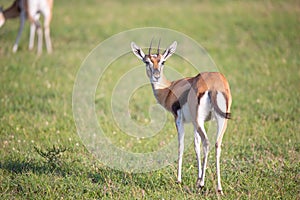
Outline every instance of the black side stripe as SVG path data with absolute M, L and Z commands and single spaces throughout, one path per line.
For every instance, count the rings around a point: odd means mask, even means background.
M 188 89 L 184 91 L 181 95 L 182 96 L 179 96 L 178 100 L 174 102 L 171 108 L 172 108 L 172 110 L 173 114 L 177 115 L 177 111 L 181 109 L 183 105 L 187 102 L 188 94 L 190 90 L 191 89 Z
M 198 100 L 198 106 L 200 103 L 200 101 L 202 97 L 205 93 L 199 93 L 197 98 Z

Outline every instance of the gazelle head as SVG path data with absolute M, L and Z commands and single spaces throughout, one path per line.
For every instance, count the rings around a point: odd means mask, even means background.
M 0 29 L 2 27 L 5 22 L 5 18 L 3 13 L 3 9 L 1 5 L 0 7 Z
M 147 75 L 152 83 L 159 82 L 160 80 L 163 76 L 163 70 L 165 61 L 175 52 L 177 44 L 176 40 L 165 50 L 163 54 L 160 54 L 160 49 L 158 43 L 157 53 L 155 54 L 151 54 L 151 51 L 152 41 L 151 41 L 148 54 L 146 56 L 145 54 L 140 47 L 139 47 L 133 42 L 131 43 L 131 47 L 134 54 L 146 64 L 146 69 Z

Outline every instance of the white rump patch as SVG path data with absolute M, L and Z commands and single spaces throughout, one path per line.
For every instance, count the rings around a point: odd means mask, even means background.
M 198 122 L 203 121 L 201 122 L 206 121 L 210 119 L 211 111 L 212 111 L 212 107 L 209 96 L 208 95 L 208 91 L 206 91 L 202 97 L 201 97 L 199 106 L 198 107 L 198 114 L 197 118 Z
M 217 92 L 217 97 L 216 95 L 217 99 L 216 97 L 218 107 L 225 113 L 226 113 L 226 100 L 222 92 Z
M 5 18 L 3 12 L 0 12 L 0 27 L 2 27 L 5 22 Z

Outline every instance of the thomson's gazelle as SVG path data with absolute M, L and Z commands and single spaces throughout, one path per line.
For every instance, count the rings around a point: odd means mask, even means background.
M 192 122 L 194 126 L 194 144 L 198 165 L 198 178 L 196 183 L 197 187 L 204 187 L 205 173 L 209 149 L 209 143 L 207 134 L 204 126 L 204 122 L 210 120 L 213 116 L 216 120 L 217 124 L 217 139 L 215 144 L 216 150 L 216 157 L 217 187 L 218 192 L 222 194 L 220 171 L 220 156 L 222 139 L 227 125 L 227 121 L 230 117 L 230 108 L 232 100 L 228 82 L 222 74 L 217 72 L 203 72 L 194 77 L 185 78 L 174 81 L 167 80 L 163 73 L 164 63 L 176 50 L 177 42 L 175 41 L 165 50 L 163 54 L 159 53 L 159 46 L 156 54 L 151 54 L 151 44 L 147 55 L 133 42 L 131 43 L 131 47 L 134 54 L 146 64 L 146 71 L 152 85 L 154 95 L 159 103 L 167 110 L 171 112 L 174 116 L 178 135 L 178 174 L 177 181 L 181 182 L 182 157 L 184 149 L 184 122 Z M 204 157 L 202 166 L 201 167 L 200 152 L 200 141 L 202 141 Z
M 17 37 L 15 43 L 13 47 L 13 52 L 17 52 L 19 42 L 24 26 L 26 18 L 30 21 L 30 32 L 29 45 L 29 49 L 32 50 L 34 46 L 34 41 L 35 33 L 37 30 L 38 40 L 38 44 L 37 51 L 40 55 L 42 51 L 43 35 L 43 31 L 39 19 L 42 13 L 44 17 L 44 31 L 46 46 L 48 53 L 52 53 L 52 45 L 50 35 L 50 23 L 52 18 L 52 14 L 53 0 L 15 0 L 11 6 L 4 11 L 0 6 L 0 28 L 4 24 L 7 19 L 15 18 L 20 16 L 20 25 Z

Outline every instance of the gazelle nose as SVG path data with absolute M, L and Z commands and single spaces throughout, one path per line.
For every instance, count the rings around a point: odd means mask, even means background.
M 160 76 L 160 71 L 158 70 L 154 70 L 153 75 L 154 77 L 158 79 Z

